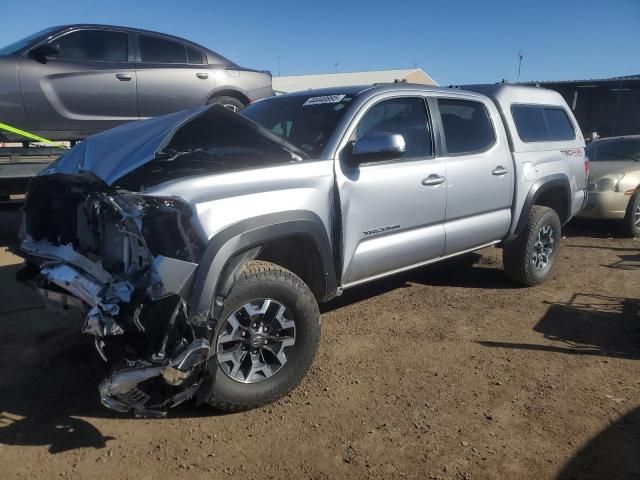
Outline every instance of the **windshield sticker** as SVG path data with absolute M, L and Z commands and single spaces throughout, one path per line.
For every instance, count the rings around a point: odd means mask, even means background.
M 338 103 L 347 95 L 328 95 L 324 96 L 314 97 L 309 98 L 304 102 L 303 106 L 309 106 L 323 104 L 331 104 Z

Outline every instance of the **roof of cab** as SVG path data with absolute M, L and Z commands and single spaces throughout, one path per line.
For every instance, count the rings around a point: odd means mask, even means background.
M 280 96 L 312 96 L 335 95 L 360 95 L 365 93 L 372 95 L 382 93 L 406 90 L 430 92 L 438 92 L 448 94 L 456 94 L 461 93 L 473 96 L 485 96 L 479 92 L 465 91 L 448 87 L 442 87 L 429 85 L 399 82 L 395 83 L 380 83 L 368 85 L 360 85 L 340 86 L 327 88 L 303 90 L 279 95 Z
M 513 103 L 517 103 L 566 106 L 566 104 L 562 96 L 556 91 L 540 87 L 499 83 L 497 84 L 460 85 L 455 87 L 463 90 L 477 92 L 495 99 L 499 104 L 508 106 Z

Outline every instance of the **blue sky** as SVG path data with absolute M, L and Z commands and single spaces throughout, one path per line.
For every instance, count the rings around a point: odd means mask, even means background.
M 640 0 L 469 0 L 361 1 L 246 1 L 225 2 L 198 0 L 101 0 L 28 0 L 19 2 L 2 0 L 0 46 L 48 26 L 69 23 L 89 22 L 134 26 L 178 35 L 200 43 L 246 66 L 278 72 L 278 55 L 282 75 L 334 72 L 337 61 L 339 71 L 420 67 L 442 84 L 498 81 L 504 77 L 514 82 L 517 76 L 518 50 L 524 51 L 521 80 L 539 80 L 596 78 L 640 73 Z

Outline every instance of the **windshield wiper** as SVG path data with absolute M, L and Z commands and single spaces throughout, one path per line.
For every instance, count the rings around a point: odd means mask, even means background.
M 181 151 L 176 151 L 174 150 L 157 152 L 154 157 L 156 160 L 160 160 L 166 162 L 170 162 L 174 161 L 183 156 L 187 155 L 200 154 L 210 156 L 220 156 L 214 153 L 209 153 L 205 154 L 202 148 L 197 148 Z

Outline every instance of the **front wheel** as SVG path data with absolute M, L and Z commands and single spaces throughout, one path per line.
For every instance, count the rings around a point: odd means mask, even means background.
M 320 340 L 320 317 L 318 305 L 312 293 L 302 280 L 290 271 L 271 263 L 254 260 L 247 265 L 234 285 L 223 310 L 215 341 L 215 357 L 210 360 L 218 362 L 211 394 L 207 400 L 208 404 L 219 410 L 231 412 L 253 408 L 272 402 L 289 392 L 298 385 L 312 364 Z
M 622 222 L 622 232 L 625 236 L 634 237 L 640 237 L 640 191 L 636 191 L 629 201 L 625 216 Z
M 555 264 L 560 244 L 561 232 L 561 224 L 557 214 L 553 209 L 535 204 L 530 211 L 527 226 L 515 239 L 505 244 L 503 251 L 503 260 L 505 272 L 509 278 L 519 283 L 529 286 L 537 285 L 543 282 L 550 274 Z

